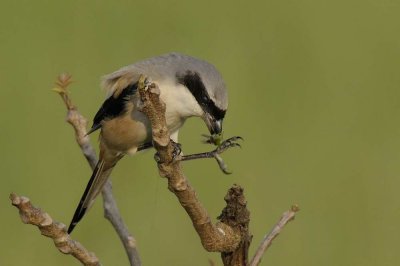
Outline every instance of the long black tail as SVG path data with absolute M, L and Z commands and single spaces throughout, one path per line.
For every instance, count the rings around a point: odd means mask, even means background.
M 79 221 L 80 221 L 91 206 L 95 199 L 102 189 L 108 178 L 115 164 L 116 163 L 112 163 L 111 166 L 103 160 L 99 160 L 96 166 L 88 183 L 73 217 L 68 229 L 68 233 L 70 234 Z

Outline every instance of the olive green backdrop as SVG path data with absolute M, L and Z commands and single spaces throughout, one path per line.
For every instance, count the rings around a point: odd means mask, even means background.
M 223 196 L 233 183 L 241 184 L 245 190 L 251 212 L 252 254 L 264 235 L 292 203 L 298 203 L 302 209 L 295 221 L 287 226 L 264 258 L 262 265 L 398 265 L 400 261 L 399 243 L 400 203 L 399 197 L 400 177 L 400 74 L 400 2 L 392 0 L 313 1 L 309 0 L 227 1 L 16 1 L 2 0 L 0 6 L 0 31 L 1 163 L 0 208 L 1 214 L 0 265 L 79 265 L 75 259 L 57 252 L 50 240 L 39 235 L 37 228 L 21 223 L 16 209 L 11 206 L 7 196 L 13 191 L 28 197 L 58 220 L 68 224 L 90 175 L 90 170 L 74 140 L 72 129 L 64 122 L 65 109 L 60 99 L 51 89 L 58 72 L 69 71 L 76 81 L 70 88 L 73 99 L 83 114 L 92 118 L 105 96 L 98 84 L 101 76 L 140 59 L 172 51 L 177 51 L 205 59 L 215 64 L 223 75 L 229 88 L 230 104 L 224 127 L 226 136 L 241 135 L 245 140 L 242 149 L 228 151 L 224 157 L 233 172 L 230 176 L 222 175 L 213 159 L 184 163 L 184 170 L 213 218 L 217 217 L 224 205 Z M 124 218 L 136 238 L 144 265 L 208 265 L 209 258 L 220 264 L 219 255 L 204 251 L 186 215 L 166 186 L 166 180 L 159 178 L 151 152 L 123 159 L 113 174 L 114 192 Z M 99 201 L 79 225 L 72 236 L 98 255 L 104 265 L 128 265 L 123 249 L 111 226 L 102 218 L 102 207 Z M 200 143 L 200 134 L 208 132 L 200 119 L 191 119 L 184 127 L 180 137 L 185 153 L 204 151 L 212 147 Z M 91 141 L 97 146 L 95 133 Z

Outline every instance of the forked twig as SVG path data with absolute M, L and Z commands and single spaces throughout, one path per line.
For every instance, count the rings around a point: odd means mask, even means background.
M 219 155 L 229 147 L 241 146 L 235 142 L 237 137 L 229 139 L 221 146 L 212 152 L 185 157 L 176 152 L 176 144 L 171 141 L 165 118 L 165 105 L 160 99 L 160 91 L 156 84 L 147 82 L 145 77 L 141 76 L 138 83 L 138 89 L 143 104 L 141 109 L 148 117 L 152 127 L 153 146 L 157 151 L 159 174 L 168 179 L 168 187 L 175 195 L 190 218 L 204 248 L 208 251 L 220 252 L 224 266 L 243 265 L 257 266 L 260 262 L 263 255 L 276 237 L 287 223 L 295 218 L 295 214 L 300 210 L 296 204 L 283 214 L 280 220 L 265 237 L 248 265 L 248 251 L 252 237 L 249 231 L 250 214 L 247 208 L 247 204 L 241 186 L 233 185 L 225 196 L 226 206 L 219 217 L 217 223 L 213 224 L 209 215 L 199 200 L 194 189 L 189 183 L 180 166 L 180 161 L 202 156 L 202 158 L 214 158 L 218 161 L 220 168 L 226 171 L 226 167 Z M 20 215 L 23 222 L 35 225 L 39 228 L 42 234 L 53 239 L 56 246 L 61 252 L 73 255 L 86 266 L 96 266 L 100 265 L 98 258 L 92 253 L 88 251 L 79 243 L 75 241 L 67 234 L 65 225 L 55 221 L 48 214 L 33 206 L 28 198 L 20 197 L 15 194 L 10 194 L 11 203 L 20 210 Z M 71 81 L 71 75 L 63 74 L 58 77 L 57 86 L 54 90 L 60 95 L 67 108 L 67 120 L 72 126 L 75 132 L 75 138 L 92 170 L 97 162 L 97 157 L 86 131 L 87 119 L 81 115 L 73 104 L 68 94 L 67 88 Z M 136 241 L 129 232 L 122 219 L 112 193 L 111 182 L 108 181 L 102 191 L 105 217 L 109 220 L 119 236 L 125 248 L 131 266 L 140 266 L 141 264 L 136 245 Z
M 89 136 L 87 134 L 87 119 L 79 113 L 69 96 L 67 88 L 70 83 L 71 85 L 71 76 L 66 73 L 59 75 L 56 85 L 57 86 L 54 90 L 60 95 L 67 108 L 67 121 L 73 128 L 75 132 L 75 138 L 91 168 L 93 170 L 97 162 L 97 157 L 95 151 L 91 145 Z M 131 266 L 140 266 L 141 263 L 138 251 L 137 252 L 136 241 L 129 231 L 127 227 L 123 221 L 112 193 L 112 186 L 110 181 L 107 182 L 102 191 L 104 212 L 105 218 L 109 220 L 119 237 L 124 246 L 127 255 Z
M 249 265 L 252 266 L 257 266 L 261 261 L 261 259 L 264 254 L 268 248 L 272 243 L 272 242 L 279 234 L 282 230 L 283 228 L 286 224 L 294 219 L 296 213 L 300 210 L 298 206 L 297 205 L 293 205 L 290 210 L 284 212 L 282 216 L 278 222 L 273 228 L 263 239 L 260 245 L 251 261 Z
M 59 251 L 65 254 L 69 254 L 73 256 L 86 266 L 100 266 L 100 262 L 94 253 L 88 251 L 83 245 L 76 241 L 71 239 L 70 235 L 67 234 L 66 227 L 65 225 L 52 219 L 49 214 L 34 206 L 33 206 L 28 198 L 18 196 L 13 193 L 9 196 L 13 205 L 19 209 L 20 216 L 23 223 L 34 225 L 38 227 L 42 235 L 53 239 L 55 245 Z
M 248 230 L 249 216 L 242 188 L 235 185 L 229 190 L 225 198 L 227 204 L 219 218 L 219 222 L 213 224 L 209 215 L 198 198 L 194 189 L 189 183 L 181 168 L 180 162 L 181 158 L 174 156 L 176 145 L 171 141 L 165 118 L 165 105 L 160 98 L 160 90 L 156 84 L 148 82 L 144 76 L 141 76 L 138 83 L 138 89 L 142 103 L 142 112 L 144 112 L 150 121 L 152 128 L 153 147 L 157 150 L 158 165 L 160 176 L 168 178 L 168 188 L 177 198 L 191 220 L 204 248 L 208 251 L 221 252 L 224 265 L 247 265 L 247 252 L 251 237 Z

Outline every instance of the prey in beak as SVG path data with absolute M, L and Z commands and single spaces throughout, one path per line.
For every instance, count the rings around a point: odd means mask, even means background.
M 203 117 L 203 119 L 205 122 L 210 133 L 210 135 L 204 135 L 202 136 L 206 137 L 205 143 L 209 143 L 218 146 L 221 144 L 222 140 L 222 124 L 223 120 L 221 119 L 218 120 L 206 113 Z

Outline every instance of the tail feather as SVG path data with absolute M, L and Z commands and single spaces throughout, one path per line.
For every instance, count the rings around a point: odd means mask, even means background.
M 99 160 L 86 187 L 81 199 L 72 219 L 68 229 L 68 234 L 70 234 L 73 230 L 77 224 L 83 217 L 87 211 L 92 205 L 94 201 L 97 196 L 101 191 L 107 180 L 115 164 L 109 165 L 103 160 Z

